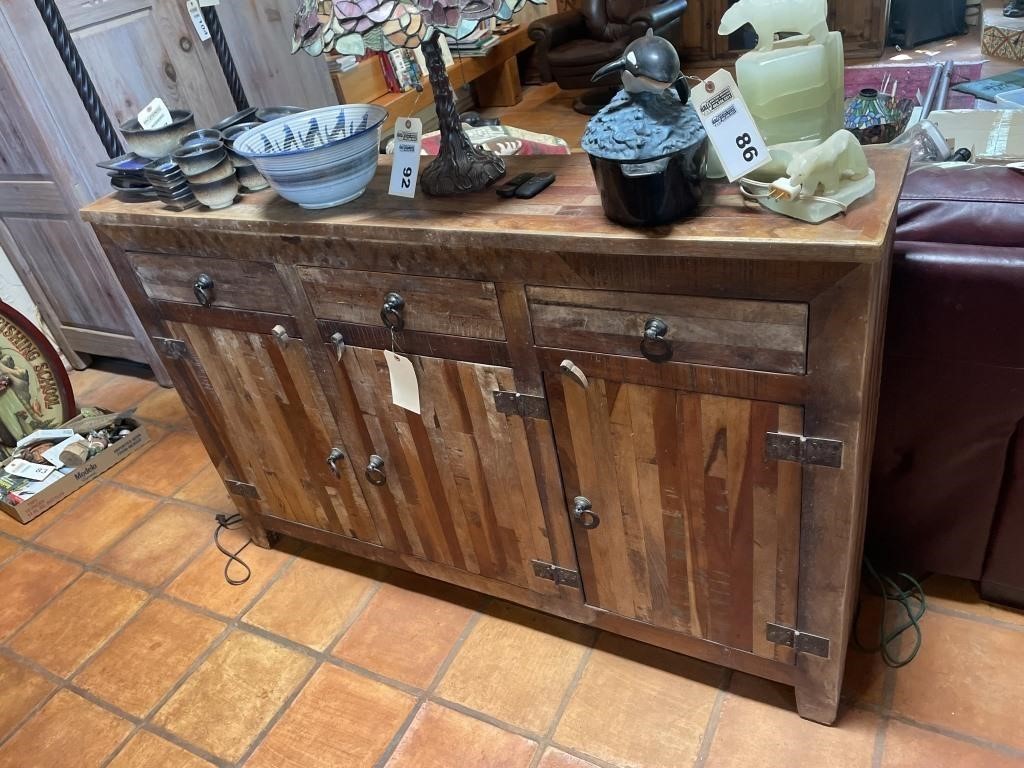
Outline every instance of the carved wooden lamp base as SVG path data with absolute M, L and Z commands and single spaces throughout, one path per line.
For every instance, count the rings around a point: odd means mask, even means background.
M 420 185 L 426 194 L 434 196 L 447 196 L 457 194 L 482 191 L 504 176 L 506 171 L 504 160 L 493 153 L 474 146 L 464 132 L 457 110 L 454 96 L 436 37 L 429 37 L 422 42 L 422 49 L 426 61 L 428 74 L 435 98 L 435 106 L 439 122 L 440 142 L 438 157 L 421 172 Z

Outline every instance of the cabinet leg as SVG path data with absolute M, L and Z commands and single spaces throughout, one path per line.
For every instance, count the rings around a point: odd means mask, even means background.
M 826 725 L 832 725 L 837 718 L 839 701 L 839 692 L 838 687 L 830 685 L 825 681 L 808 680 L 798 684 L 795 689 L 798 714 L 803 718 Z

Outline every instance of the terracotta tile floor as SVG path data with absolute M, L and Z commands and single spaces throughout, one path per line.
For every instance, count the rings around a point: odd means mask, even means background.
M 232 508 L 175 394 L 134 376 L 93 370 L 73 376 L 80 401 L 121 408 L 137 405 L 158 437 L 153 445 L 25 527 L 0 514 L 0 768 L 208 768 L 212 765 L 258 768 L 677 768 L 1024 768 L 1024 615 L 981 603 L 971 584 L 948 579 L 929 579 L 931 609 L 924 621 L 925 644 L 917 660 L 901 671 L 888 670 L 874 658 L 851 651 L 841 719 L 829 729 L 797 718 L 790 689 L 286 539 L 273 550 L 247 549 L 254 578 L 242 587 L 223 582 L 224 559 L 212 546 L 213 515 Z

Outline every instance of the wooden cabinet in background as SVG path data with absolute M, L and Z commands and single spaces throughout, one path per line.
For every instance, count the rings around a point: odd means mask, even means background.
M 894 210 L 908 156 L 897 149 L 868 148 L 878 187 L 846 215 L 815 226 L 785 219 L 746 204 L 729 186 L 709 184 L 698 216 L 656 231 L 624 229 L 604 218 L 586 157 L 513 158 L 509 172 L 552 171 L 559 180 L 536 201 L 500 201 L 491 194 L 410 201 L 387 196 L 387 166 L 358 201 L 324 212 L 302 211 L 265 190 L 224 211 L 171 213 L 157 205 L 101 200 L 83 212 L 99 231 L 111 262 L 162 357 L 213 460 L 258 543 L 269 545 L 277 533 L 315 542 L 794 686 L 801 715 L 823 722 L 834 721 L 857 588 Z M 417 376 L 420 413 L 394 405 L 388 361 L 393 349 L 409 359 Z

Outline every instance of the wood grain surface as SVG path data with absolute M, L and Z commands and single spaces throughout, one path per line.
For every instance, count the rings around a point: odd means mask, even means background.
M 574 526 L 587 602 L 627 617 L 774 658 L 777 650 L 763 639 L 767 620 L 790 625 L 795 618 L 800 508 L 800 468 L 797 464 L 764 460 L 764 433 L 779 430 L 801 433 L 800 408 L 591 379 L 586 389 L 565 376 L 554 375 L 547 383 L 568 502 L 579 494 L 589 499 L 601 522 L 593 529 Z
M 534 577 L 530 560 L 550 556 L 541 504 L 523 418 L 497 413 L 493 398 L 494 390 L 515 390 L 510 369 L 423 357 L 413 358 L 419 384 L 421 411 L 419 415 L 393 404 L 385 351 L 348 347 L 336 369 L 343 408 L 342 427 L 355 463 L 364 467 L 373 453 L 383 458 L 387 480 L 383 486 L 362 482 L 368 500 L 380 517 L 379 529 L 387 547 L 435 562 L 543 592 L 556 592 L 554 583 Z
M 228 440 L 246 481 L 256 487 L 267 504 L 281 517 L 377 544 L 379 540 L 374 523 L 358 485 L 351 461 L 338 460 L 339 477 L 334 477 L 325 461 L 331 448 L 342 445 L 334 427 L 320 416 L 329 412 L 324 395 L 314 377 L 305 344 L 296 340 L 283 345 L 271 336 L 171 322 L 170 331 L 189 345 L 194 371 L 216 411 L 209 416 L 218 419 L 218 431 Z
M 853 206 L 848 214 L 814 225 L 779 216 L 743 200 L 736 186 L 709 182 L 698 215 L 671 225 L 648 229 L 630 229 L 605 219 L 588 160 L 584 155 L 508 158 L 508 173 L 551 171 L 557 175 L 556 183 L 532 200 L 501 200 L 489 191 L 450 198 L 430 198 L 421 194 L 411 201 L 387 195 L 390 161 L 385 157 L 364 196 L 346 205 L 323 211 L 307 211 L 281 199 L 271 190 L 244 196 L 240 202 L 223 210 L 192 209 L 182 212 L 167 211 L 160 203 L 125 203 L 107 197 L 84 209 L 84 218 L 95 223 L 162 226 L 310 237 L 331 237 L 336 241 L 397 243 L 408 249 L 421 245 L 470 247 L 478 250 L 527 250 L 537 261 L 547 259 L 549 253 L 615 254 L 621 257 L 643 254 L 713 258 L 772 259 L 823 261 L 877 261 L 895 212 L 891 203 L 898 195 L 909 154 L 901 149 L 866 147 L 868 159 L 876 174 L 876 190 Z
M 788 373 L 804 373 L 807 331 L 807 309 L 805 305 L 777 302 L 760 302 L 687 296 L 667 296 L 609 291 L 587 291 L 529 286 L 527 290 L 535 338 L 538 345 L 642 357 L 641 343 L 646 322 L 654 317 L 664 320 L 669 329 L 665 337 L 673 347 L 672 364 L 683 362 Z

